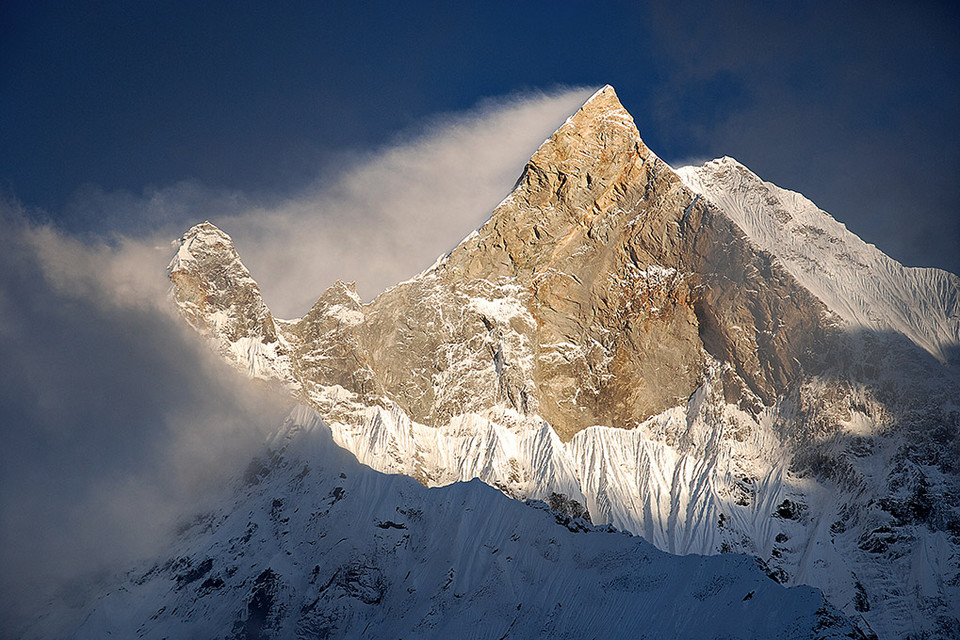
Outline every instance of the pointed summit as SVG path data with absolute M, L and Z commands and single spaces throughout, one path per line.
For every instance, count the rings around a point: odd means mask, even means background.
M 575 198 L 577 205 L 590 200 L 623 174 L 630 171 L 632 165 L 642 165 L 646 160 L 655 157 L 643 143 L 633 118 L 620 102 L 612 86 L 607 85 L 591 96 L 538 150 L 529 161 L 521 182 L 534 191 L 541 191 L 540 186 L 546 186 L 557 194 L 556 187 L 566 186 L 568 192 L 579 187 L 583 196 Z M 538 203 L 540 196 L 532 193 L 531 203 Z
M 583 114 L 588 117 L 592 114 L 594 114 L 606 111 L 613 112 L 621 112 L 629 117 L 629 115 L 621 103 L 615 89 L 611 85 L 607 84 L 592 94 L 570 118 L 571 119 L 579 117 Z
M 339 388 L 366 403 L 394 404 L 418 422 L 440 427 L 459 414 L 505 407 L 521 414 L 540 414 L 564 440 L 592 425 L 631 427 L 685 401 L 701 385 L 707 354 L 732 366 L 750 411 L 772 402 L 799 370 L 818 338 L 820 305 L 791 280 L 773 276 L 769 259 L 754 252 L 730 220 L 715 214 L 643 143 L 631 116 L 610 86 L 598 90 L 532 156 L 515 188 L 485 223 L 432 269 L 363 305 L 334 287 L 305 318 L 290 325 L 275 324 L 227 236 L 206 222 L 185 235 L 181 252 L 200 260 L 176 260 L 171 275 L 182 311 L 197 326 L 222 337 L 222 347 L 246 364 L 251 343 L 280 362 L 283 354 L 271 345 L 289 345 L 293 377 L 319 410 L 340 402 Z
M 276 329 L 273 317 L 263 301 L 259 287 L 241 261 L 231 237 L 210 222 L 206 221 L 191 228 L 180 239 L 178 251 L 168 266 L 169 277 L 173 285 L 172 293 L 184 316 L 201 332 L 221 336 L 230 344 L 242 338 L 257 338 L 269 343 L 276 341 Z
M 565 248 L 576 249 L 570 241 L 558 247 L 557 240 L 568 238 L 590 234 L 596 223 L 616 228 L 626 222 L 613 215 L 615 210 L 626 210 L 645 197 L 645 187 L 657 174 L 653 166 L 660 161 L 644 144 L 632 117 L 620 102 L 613 87 L 607 85 L 596 92 L 543 143 L 528 162 L 513 192 L 497 208 L 476 237 L 454 250 L 446 267 L 465 269 L 469 276 L 492 270 L 510 274 L 516 269 L 537 271 L 554 261 Z M 674 178 L 672 187 L 681 188 L 679 180 Z M 663 172 L 662 176 L 670 182 L 669 172 Z M 476 245 L 487 246 L 479 252 Z
M 633 119 L 621 103 L 615 90 L 611 85 L 607 84 L 593 94 L 570 119 L 581 118 L 591 119 L 604 114 L 624 117 L 633 123 Z

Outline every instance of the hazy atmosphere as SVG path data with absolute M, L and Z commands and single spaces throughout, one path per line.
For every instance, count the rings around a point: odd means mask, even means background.
M 904 264 L 960 271 L 960 11 L 948 3 L 776 3 L 739 3 L 677 9 L 672 2 L 611 2 L 594 6 L 495 2 L 350 5 L 323 3 L 118 3 L 5 2 L 0 10 L 0 359 L 0 626 L 37 604 L 33 595 L 117 566 L 161 543 L 159 532 L 198 505 L 245 462 L 286 408 L 268 389 L 245 381 L 206 349 L 170 308 L 164 271 L 179 235 L 207 218 L 229 233 L 278 317 L 299 317 L 336 278 L 356 282 L 365 300 L 424 269 L 479 225 L 511 188 L 529 156 L 596 88 L 611 83 L 651 149 L 674 166 L 732 155 L 766 180 L 803 193 L 855 232 Z

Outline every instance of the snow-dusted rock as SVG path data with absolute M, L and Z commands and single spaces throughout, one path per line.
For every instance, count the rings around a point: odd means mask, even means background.
M 960 377 L 951 361 L 958 348 L 958 278 L 945 272 L 906 269 L 861 241 L 800 196 L 769 185 L 729 159 L 676 173 L 646 147 L 611 87 L 604 87 L 533 155 L 513 192 L 496 208 L 488 222 L 427 271 L 363 304 L 349 286 L 338 282 L 301 320 L 273 320 L 225 234 L 206 223 L 188 232 L 171 267 L 175 298 L 188 321 L 216 339 L 226 357 L 253 375 L 280 379 L 328 422 L 334 440 L 376 470 L 410 475 L 430 487 L 478 478 L 514 497 L 547 499 L 553 506 L 642 535 L 663 550 L 684 554 L 746 553 L 759 557 L 779 582 L 819 586 L 837 607 L 883 637 L 960 636 Z

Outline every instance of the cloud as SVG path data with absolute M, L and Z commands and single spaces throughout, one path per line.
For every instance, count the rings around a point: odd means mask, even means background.
M 0 602 L 0 627 L 11 633 L 49 597 L 70 598 L 83 592 L 76 586 L 160 551 L 173 525 L 219 495 L 227 480 L 242 470 L 289 405 L 289 400 L 231 370 L 174 316 L 165 302 L 164 258 L 150 246 L 128 242 L 120 246 L 87 245 L 53 230 L 27 223 L 15 206 L 0 205 L 0 422 Z
M 141 236 L 150 233 L 168 233 L 200 215 L 211 217 L 230 215 L 252 208 L 254 204 L 248 194 L 232 190 L 211 188 L 196 180 L 190 179 L 162 187 L 148 186 L 140 195 L 125 190 L 107 191 L 95 184 L 84 184 L 71 196 L 59 218 L 68 222 L 71 228 L 91 230 L 100 234 L 112 235 Z
M 371 152 L 340 156 L 340 167 L 327 167 L 326 177 L 303 192 L 288 196 L 267 196 L 207 189 L 192 180 L 163 188 L 151 188 L 141 196 L 89 187 L 76 194 L 71 205 L 73 215 L 98 221 L 112 230 L 131 235 L 134 226 L 152 231 L 155 245 L 176 237 L 187 228 L 208 218 L 233 237 L 243 260 L 261 286 L 266 302 L 279 317 L 298 317 L 306 312 L 327 287 L 339 279 L 356 282 L 361 295 L 368 298 L 424 269 L 482 223 L 513 186 L 530 156 L 594 91 L 580 88 L 541 93 L 526 93 L 487 101 L 465 113 L 441 116 Z
M 87 188 L 73 200 L 74 213 L 99 221 L 101 234 L 71 235 L 42 222 L 43 213 L 23 211 L 16 203 L 0 201 L 0 438 L 0 602 L 0 627 L 11 630 L 32 619 L 50 598 L 80 606 L 89 586 L 142 558 L 161 554 L 175 523 L 212 504 L 277 426 L 291 401 L 286 396 L 245 378 L 226 365 L 178 316 L 169 301 L 165 267 L 173 252 L 171 241 L 190 225 L 211 217 L 231 235 L 278 313 L 301 314 L 336 278 L 355 279 L 368 297 L 426 267 L 486 219 L 499 200 L 506 196 L 530 155 L 590 94 L 584 90 L 511 97 L 483 104 L 468 113 L 439 118 L 370 154 L 353 156 L 332 178 L 306 192 L 264 201 L 248 194 L 217 191 L 191 181 L 149 191 L 141 197 Z M 70 623 L 71 608 L 58 606 L 48 624 Z

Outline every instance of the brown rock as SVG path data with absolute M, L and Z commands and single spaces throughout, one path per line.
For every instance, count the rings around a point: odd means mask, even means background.
M 432 425 L 445 424 L 452 416 L 503 405 L 524 413 L 540 413 L 564 439 L 595 423 L 626 428 L 684 401 L 701 383 L 709 355 L 733 365 L 727 387 L 750 389 L 738 395 L 746 407 L 772 402 L 803 367 L 812 365 L 814 348 L 826 333 L 823 306 L 748 241 L 735 225 L 685 188 L 675 173 L 649 150 L 610 86 L 599 91 L 532 156 L 513 193 L 498 206 L 489 221 L 428 273 L 387 291 L 366 306 L 342 282 L 329 289 L 305 317 L 281 329 L 294 352 L 292 370 L 306 397 L 323 410 L 330 407 L 323 390 L 335 384 L 355 394 L 361 403 L 395 402 L 415 420 Z M 230 308 L 231 321 L 218 328 L 223 341 L 258 333 L 268 342 L 276 330 L 254 284 L 243 279 L 229 250 L 210 253 L 230 262 L 224 275 L 209 261 L 171 271 L 178 303 L 195 326 L 203 326 L 212 309 Z

